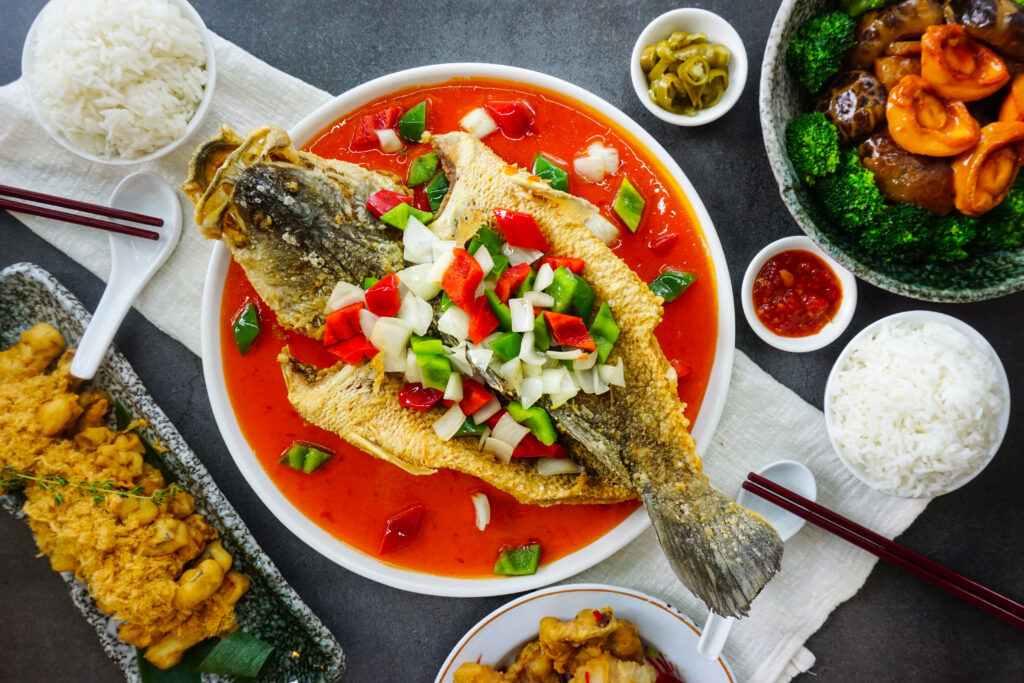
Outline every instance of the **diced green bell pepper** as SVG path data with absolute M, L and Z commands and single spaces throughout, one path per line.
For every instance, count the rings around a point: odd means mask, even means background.
M 399 134 L 404 138 L 413 142 L 419 142 L 426 129 L 425 123 L 426 117 L 426 101 L 421 101 L 402 115 L 399 120 Z
M 494 573 L 498 575 L 514 576 L 529 575 L 535 574 L 539 566 L 541 547 L 538 543 L 512 548 L 507 548 L 502 550 L 494 566 Z
M 291 468 L 297 470 L 301 470 L 302 468 L 305 456 L 308 451 L 308 446 L 300 443 L 293 443 L 279 460 L 278 463 L 286 465 Z
M 568 192 L 568 173 L 563 169 L 541 154 L 535 156 L 533 170 L 533 174 L 543 179 L 547 180 L 552 188 L 564 192 Z
M 518 333 L 507 332 L 490 343 L 490 347 L 502 362 L 506 362 L 518 356 L 521 350 L 522 335 Z
M 436 172 L 439 164 L 439 159 L 436 152 L 432 151 L 417 157 L 411 162 L 408 173 L 407 182 L 408 187 L 415 187 L 424 183 L 430 180 Z
M 533 329 L 534 333 L 535 347 L 538 351 L 545 351 L 549 349 L 551 345 L 551 336 L 542 312 L 536 316 Z
M 554 271 L 552 284 L 545 290 L 547 294 L 551 295 L 554 301 L 550 310 L 557 313 L 565 313 L 573 303 L 577 285 L 581 280 L 575 276 L 572 272 L 563 267 L 559 267 Z
M 299 442 L 294 442 L 277 462 L 296 470 L 309 474 L 317 469 L 333 457 L 333 453 L 312 445 Z
M 481 245 L 486 247 L 492 257 L 501 254 L 501 249 L 502 241 L 500 237 L 486 226 L 482 226 L 470 241 L 467 250 L 470 254 L 475 254 Z
M 448 191 L 450 184 L 448 178 L 442 170 L 425 188 L 425 192 L 432 211 L 436 212 L 440 207 Z
M 496 281 L 502 274 L 508 270 L 510 263 L 508 257 L 502 253 L 495 254 L 497 255 L 492 254 L 492 259 L 494 264 L 486 279 L 492 280 Z
M 448 310 L 453 304 L 453 302 L 446 292 L 442 291 L 439 307 L 442 313 Z
M 686 272 L 667 270 L 660 274 L 650 283 L 649 288 L 657 295 L 661 296 L 666 303 L 674 301 L 680 295 L 695 281 L 696 275 Z
M 557 439 L 557 434 L 550 418 L 546 410 L 539 406 L 533 406 L 524 409 L 519 402 L 509 402 L 508 407 L 508 412 L 515 421 L 529 428 L 532 434 L 542 443 L 547 446 L 552 445 Z
M 311 446 L 308 449 L 303 462 L 302 471 L 308 475 L 317 469 L 326 462 L 333 457 L 333 453 L 328 452 L 318 448 Z
M 620 329 L 615 320 L 607 303 L 603 303 L 599 309 L 590 327 L 589 332 L 597 347 L 599 363 L 605 363 L 620 333 Z
M 363 289 L 367 290 L 375 284 L 380 281 L 380 278 L 372 277 L 373 276 L 368 276 L 364 278 L 363 285 Z
M 383 222 L 399 229 L 404 230 L 411 215 L 422 223 L 425 224 L 432 220 L 434 214 L 417 209 L 409 204 L 403 202 L 398 204 L 393 208 L 382 215 L 379 219 Z
M 596 299 L 595 293 L 589 284 L 582 278 L 574 274 L 573 277 L 577 280 L 575 290 L 573 296 L 572 307 L 575 313 L 587 324 L 590 320 Z
M 521 285 L 516 289 L 516 297 L 522 298 L 526 292 L 531 291 L 534 285 L 536 278 L 536 271 L 531 270 L 531 271 Z
M 244 355 L 248 350 L 255 339 L 259 334 L 261 329 L 258 311 L 254 303 L 249 303 L 238 317 L 237 317 L 232 326 L 234 341 L 240 353 Z
M 614 199 L 613 207 L 615 211 L 632 232 L 637 232 L 646 202 L 630 182 L 628 178 L 624 178 Z
M 442 355 L 432 354 L 417 354 L 416 357 L 417 364 L 420 368 L 423 379 L 423 386 L 436 389 L 443 391 L 445 390 L 452 371 L 451 361 Z
M 442 340 L 434 338 L 411 335 L 410 344 L 412 350 L 417 356 L 423 354 L 443 355 L 443 344 Z
M 496 293 L 490 290 L 486 290 L 485 294 L 492 311 L 498 320 L 499 329 L 506 332 L 511 330 L 511 314 L 509 306 L 502 303 Z
M 487 424 L 476 424 L 472 417 L 467 417 L 462 425 L 456 433 L 455 436 L 481 436 L 487 430 Z

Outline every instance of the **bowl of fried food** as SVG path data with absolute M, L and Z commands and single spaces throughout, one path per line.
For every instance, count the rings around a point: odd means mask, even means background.
M 764 142 L 784 201 L 801 228 L 842 265 L 870 283 L 899 294 L 930 301 L 963 302 L 991 299 L 1024 289 L 1024 178 L 1018 174 L 1024 162 L 1024 5 L 1011 0 L 785 0 L 775 20 L 762 68 L 760 106 Z

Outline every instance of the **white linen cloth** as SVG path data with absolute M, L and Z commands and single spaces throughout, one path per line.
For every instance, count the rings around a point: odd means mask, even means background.
M 737 353 L 726 409 L 712 443 L 704 446 L 705 470 L 715 486 L 734 496 L 746 475 L 777 459 L 794 459 L 806 463 L 817 476 L 819 501 L 890 538 L 901 533 L 926 506 L 925 502 L 896 499 L 867 489 L 845 470 L 834 455 L 826 435 L 823 415 L 765 373 L 742 352 Z M 837 605 L 854 595 L 869 575 L 876 558 L 810 525 L 787 543 L 782 570 L 755 601 L 750 617 L 737 623 L 724 653 L 739 681 L 787 681 L 813 664 L 815 656 L 802 645 Z M 222 121 L 240 132 L 271 123 L 287 128 L 331 98 L 330 94 L 283 73 L 214 34 L 218 75 L 211 111 L 197 133 L 179 149 L 160 160 L 143 165 L 178 187 L 196 143 L 213 134 Z M 22 80 L 0 87 L 0 182 L 95 203 L 107 203 L 114 187 L 132 168 L 105 166 L 84 161 L 49 139 L 31 114 Z M 180 194 L 185 220 L 181 241 L 173 255 L 143 291 L 134 305 L 152 323 L 195 353 L 200 354 L 199 312 L 205 271 L 212 246 L 200 236 L 191 219 L 191 204 Z M 663 599 L 702 625 L 706 615 L 705 607 L 675 579 L 650 528 L 641 537 L 599 565 L 572 578 L 571 582 L 600 582 L 630 587 Z M 17 213 L 18 220 L 104 280 L 110 264 L 107 234 Z

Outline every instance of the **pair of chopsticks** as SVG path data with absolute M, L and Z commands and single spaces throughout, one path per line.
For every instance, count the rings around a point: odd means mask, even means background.
M 67 222 L 117 233 L 153 240 L 159 240 L 159 233 L 154 231 L 74 213 L 60 211 L 37 204 L 56 206 L 92 214 L 158 227 L 163 225 L 163 219 L 136 213 L 59 197 L 0 184 L 0 208 Z M 35 202 L 31 204 L 12 200 L 10 197 Z
M 1018 628 L 1024 629 L 1024 606 L 970 579 L 884 537 L 816 503 L 805 498 L 774 482 L 755 473 L 750 473 L 742 486 L 746 490 L 857 546 L 974 605 L 1012 624 Z

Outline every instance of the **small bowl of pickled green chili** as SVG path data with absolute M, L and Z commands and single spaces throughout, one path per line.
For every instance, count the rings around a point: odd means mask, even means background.
M 732 108 L 740 96 L 747 78 L 748 62 L 742 39 L 729 23 L 714 13 L 694 8 L 685 8 L 670 11 L 656 18 L 641 33 L 634 47 L 631 59 L 631 77 L 637 96 L 650 112 L 664 121 L 680 126 L 698 126 L 716 120 Z

